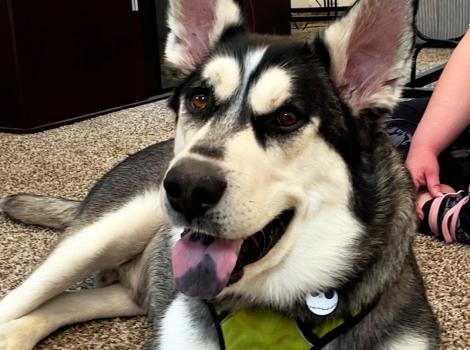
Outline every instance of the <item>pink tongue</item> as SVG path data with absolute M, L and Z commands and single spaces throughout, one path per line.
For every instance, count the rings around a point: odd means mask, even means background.
M 242 239 L 235 240 L 219 239 L 215 239 L 211 242 L 204 242 L 200 236 L 188 233 L 177 242 L 173 250 L 172 257 L 173 272 L 177 289 L 188 296 L 204 299 L 210 299 L 216 297 L 227 284 L 237 261 L 240 248 L 243 242 Z

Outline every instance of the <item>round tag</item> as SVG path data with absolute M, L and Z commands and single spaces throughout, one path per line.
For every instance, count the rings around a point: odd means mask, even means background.
M 338 295 L 336 291 L 331 291 L 324 293 L 318 293 L 308 294 L 306 297 L 306 303 L 309 309 L 313 314 L 321 316 L 325 316 L 331 314 L 336 308 L 338 304 L 338 299 L 339 301 Z

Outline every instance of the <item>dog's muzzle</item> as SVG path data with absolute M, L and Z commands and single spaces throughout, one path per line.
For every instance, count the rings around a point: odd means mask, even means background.
M 295 209 L 290 209 L 281 213 L 259 231 L 243 239 L 228 239 L 212 236 L 187 227 L 173 248 L 172 257 L 173 274 L 175 279 L 177 290 L 189 296 L 209 300 L 215 297 L 228 285 L 242 279 L 244 266 L 255 262 L 263 258 L 277 243 L 281 239 L 295 215 Z
M 224 171 L 219 167 L 208 162 L 185 158 L 177 162 L 168 172 L 163 182 L 168 202 L 175 213 L 186 221 L 187 226 L 173 248 L 172 255 L 173 273 L 177 290 L 189 296 L 210 300 L 217 296 L 227 285 L 237 282 L 243 275 L 243 267 L 264 257 L 281 238 L 286 231 L 295 213 L 295 208 L 285 210 L 278 214 L 258 232 L 233 232 L 233 236 L 241 238 L 235 239 L 228 239 L 219 235 L 215 232 L 208 232 L 206 227 L 201 227 L 205 214 L 219 203 L 224 194 L 227 187 Z

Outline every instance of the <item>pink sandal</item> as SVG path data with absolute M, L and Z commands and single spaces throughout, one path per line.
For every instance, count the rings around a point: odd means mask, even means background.
M 448 193 L 440 197 L 428 201 L 423 207 L 425 217 L 421 224 L 421 231 L 426 234 L 431 235 L 450 244 L 451 243 L 457 242 L 470 244 L 470 205 L 466 205 L 470 199 L 469 191 L 460 191 L 456 193 Z

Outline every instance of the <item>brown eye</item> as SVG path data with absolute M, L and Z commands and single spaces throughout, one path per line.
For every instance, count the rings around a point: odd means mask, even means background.
M 282 111 L 278 114 L 277 118 L 277 122 L 280 126 L 288 128 L 293 126 L 297 124 L 299 121 L 299 119 L 296 114 L 290 111 Z
M 200 92 L 193 95 L 192 96 L 190 100 L 191 104 L 192 107 L 196 110 L 202 110 L 206 108 L 208 103 L 208 100 L 209 98 L 207 94 L 201 93 Z

